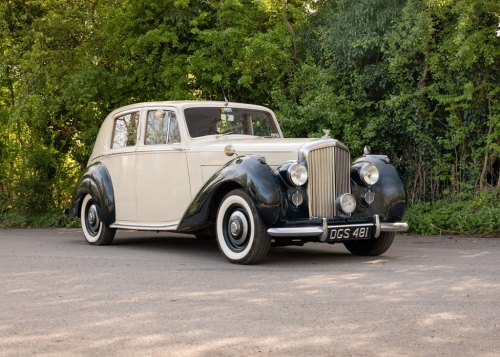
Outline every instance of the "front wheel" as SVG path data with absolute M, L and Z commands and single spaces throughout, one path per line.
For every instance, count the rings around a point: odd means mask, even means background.
M 97 211 L 97 206 L 94 200 L 90 194 L 87 194 L 84 198 L 81 207 L 81 223 L 85 239 L 90 245 L 109 245 L 113 241 L 116 230 L 108 227 L 100 220 Z
M 230 262 L 240 264 L 254 264 L 263 260 L 267 254 L 271 244 L 271 238 L 267 233 L 267 227 L 261 219 L 255 208 L 250 196 L 242 189 L 237 189 L 228 193 L 223 199 L 220 205 L 217 213 L 216 234 L 219 247 L 222 253 Z
M 343 242 L 348 251 L 355 255 L 368 256 L 376 256 L 380 255 L 384 253 L 389 249 L 393 242 L 395 236 L 395 232 L 382 232 L 378 238 L 373 238 L 365 240 L 351 241 Z

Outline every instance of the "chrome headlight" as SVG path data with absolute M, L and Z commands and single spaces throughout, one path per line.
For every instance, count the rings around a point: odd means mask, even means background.
M 348 193 L 341 194 L 343 195 L 338 196 L 336 200 L 337 206 L 340 211 L 345 214 L 349 214 L 353 212 L 355 210 L 356 206 L 356 200 L 354 196 L 352 194 Z
M 370 186 L 375 184 L 378 181 L 379 177 L 379 172 L 377 168 L 374 164 L 370 163 L 366 163 L 360 168 L 359 173 L 359 175 L 362 180 L 365 184 Z
M 296 186 L 301 186 L 305 184 L 307 180 L 308 176 L 306 167 L 299 163 L 297 162 L 290 165 L 287 171 L 288 173 L 288 178 L 291 183 Z

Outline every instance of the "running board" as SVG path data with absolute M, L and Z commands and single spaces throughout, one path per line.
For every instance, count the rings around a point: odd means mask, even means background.
M 174 222 L 170 223 L 142 223 L 122 221 L 117 221 L 111 225 L 110 224 L 110 228 L 118 229 L 139 230 L 162 231 L 174 231 L 178 228 L 179 221 Z

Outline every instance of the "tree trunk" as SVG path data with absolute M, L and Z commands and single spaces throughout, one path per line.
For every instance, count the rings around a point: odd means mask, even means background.
M 489 148 L 490 144 L 489 144 L 488 140 L 491 134 L 492 130 L 491 109 L 491 101 L 489 98 L 488 101 L 489 113 L 490 123 L 486 140 L 484 158 L 482 171 L 480 177 L 480 191 L 483 191 L 485 187 L 485 180 L 486 178 L 489 155 Z M 497 185 L 498 187 L 498 182 Z
M 297 53 L 297 51 L 296 36 L 292 26 L 291 25 L 287 18 L 287 0 L 284 0 L 283 5 L 283 11 L 282 9 L 283 18 L 284 22 L 290 33 L 292 37 L 293 47 L 293 56 L 296 62 L 300 63 L 302 61 L 298 58 Z

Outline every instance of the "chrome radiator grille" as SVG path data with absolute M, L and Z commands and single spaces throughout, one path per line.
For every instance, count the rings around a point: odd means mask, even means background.
M 309 209 L 310 217 L 335 217 L 338 213 L 335 203 L 336 197 L 343 193 L 350 193 L 350 156 L 349 151 L 337 146 L 328 146 L 310 150 L 307 156 L 308 174 L 308 187 Z

